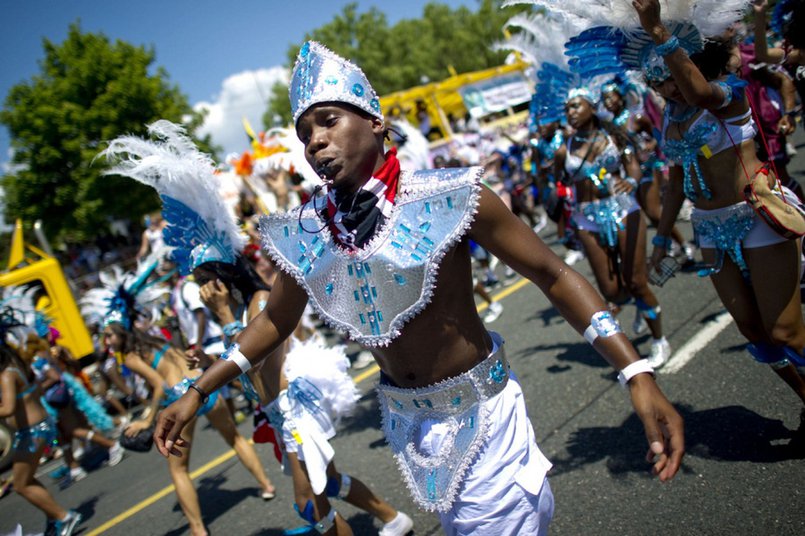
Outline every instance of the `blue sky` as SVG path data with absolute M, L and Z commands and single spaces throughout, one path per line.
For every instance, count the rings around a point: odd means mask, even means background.
M 102 32 L 111 40 L 119 39 L 138 45 L 152 45 L 156 52 L 156 64 L 166 69 L 172 82 L 178 85 L 193 105 L 206 105 L 210 110 L 210 118 L 206 127 L 227 152 L 247 149 L 240 122 L 245 115 L 257 129 L 263 112 L 262 98 L 281 73 L 278 67 L 285 63 L 288 45 L 300 42 L 306 33 L 330 21 L 349 2 L 338 0 L 246 0 L 230 2 L 207 0 L 143 0 L 122 2 L 114 0 L 3 0 L 0 21 L 0 96 L 4 100 L 11 86 L 30 78 L 39 72 L 38 61 L 43 58 L 42 38 L 58 43 L 65 39 L 69 24 L 78 20 L 84 32 Z M 405 18 L 418 18 L 428 0 L 357 1 L 361 13 L 374 5 L 385 13 L 390 24 Z M 0 165 L 8 162 L 9 138 L 6 128 L 0 125 Z M 454 8 L 463 5 L 476 9 L 477 0 L 437 0 Z

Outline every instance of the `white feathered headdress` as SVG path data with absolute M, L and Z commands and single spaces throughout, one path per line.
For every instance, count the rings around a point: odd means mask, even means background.
M 3 296 L 0 305 L 0 335 L 2 335 L 2 342 L 10 342 L 18 347 L 25 348 L 29 335 L 33 334 L 41 338 L 47 339 L 50 334 L 50 325 L 53 320 L 36 308 L 36 295 L 41 289 L 36 286 L 29 287 L 17 286 L 3 288 Z
M 220 195 L 221 186 L 212 159 L 199 151 L 182 127 L 165 120 L 160 120 L 147 127 L 152 140 L 131 136 L 115 138 L 101 155 L 118 164 L 105 173 L 127 176 L 156 189 L 163 201 L 163 216 L 169 224 L 163 232 L 166 245 L 173 246 L 173 257 L 182 273 L 186 274 L 205 262 L 215 261 L 233 264 L 245 245 L 246 239 L 226 207 Z
M 113 323 L 122 324 L 127 330 L 131 328 L 138 317 L 150 317 L 151 321 L 156 321 L 161 315 L 161 307 L 168 290 L 162 283 L 169 275 L 164 276 L 156 280 L 151 280 L 152 275 L 161 261 L 168 253 L 164 250 L 153 252 L 139 263 L 136 273 L 125 272 L 118 266 L 113 266 L 110 272 L 99 272 L 99 278 L 102 286 L 87 291 L 79 301 L 82 317 L 89 323 L 101 322 L 103 326 Z

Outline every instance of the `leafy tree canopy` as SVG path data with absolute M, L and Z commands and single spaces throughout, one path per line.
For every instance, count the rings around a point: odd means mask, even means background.
M 390 28 L 384 14 L 374 7 L 363 13 L 358 13 L 356 2 L 349 4 L 331 22 L 305 35 L 305 41 L 311 39 L 321 42 L 338 54 L 350 59 L 360 66 L 380 96 L 431 81 L 442 80 L 450 75 L 450 66 L 460 73 L 488 68 L 502 64 L 507 53 L 491 50 L 491 44 L 502 39 L 502 27 L 513 13 L 500 8 L 501 0 L 479 0 L 478 10 L 473 11 L 465 7 L 454 9 L 437 2 L 427 3 L 420 19 L 403 19 Z M 289 123 L 291 118 L 287 86 L 280 84 L 272 92 L 264 119 L 265 126 L 271 126 L 277 114 Z M 289 47 L 287 64 L 292 67 L 302 43 Z
M 145 125 L 161 118 L 186 123 L 191 134 L 201 123 L 203 117 L 193 112 L 186 97 L 176 86 L 169 84 L 167 74 L 161 67 L 149 72 L 155 58 L 154 50 L 117 40 L 113 44 L 103 33 L 83 33 L 76 22 L 70 26 L 68 36 L 61 45 L 43 39 L 45 57 L 40 63 L 40 72 L 29 80 L 18 84 L 11 89 L 0 112 L 0 121 L 8 127 L 14 152 L 11 174 L 2 177 L 8 219 L 22 218 L 28 225 L 41 218 L 47 235 L 56 242 L 90 240 L 106 229 L 111 219 L 124 218 L 139 219 L 142 215 L 159 207 L 160 203 L 152 189 L 129 179 L 102 175 L 106 163 L 94 160 L 106 142 L 121 134 L 145 135 Z M 209 152 L 212 148 L 208 137 L 200 141 L 201 147 Z

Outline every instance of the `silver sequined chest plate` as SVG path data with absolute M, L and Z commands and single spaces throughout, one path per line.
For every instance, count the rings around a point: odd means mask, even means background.
M 336 246 L 327 227 L 316 233 L 324 224 L 310 203 L 287 214 L 264 216 L 260 224 L 263 248 L 283 271 L 293 276 L 306 291 L 315 310 L 331 326 L 349 334 L 352 339 L 367 346 L 386 346 L 398 335 L 403 325 L 421 311 L 431 299 L 440 262 L 447 251 L 463 237 L 472 222 L 478 204 L 480 168 L 432 170 L 409 173 L 404 171 L 400 178 L 400 188 L 391 215 L 377 234 L 358 252 L 349 252 Z

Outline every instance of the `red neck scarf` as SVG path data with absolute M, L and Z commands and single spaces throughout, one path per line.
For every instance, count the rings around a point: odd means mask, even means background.
M 396 154 L 396 148 L 391 148 L 386 154 L 386 161 L 354 195 L 342 194 L 334 189 L 329 190 L 327 196 L 327 218 L 329 227 L 337 242 L 348 249 L 355 251 L 364 246 L 374 235 L 377 230 L 390 215 L 397 192 L 400 172 L 400 164 Z

